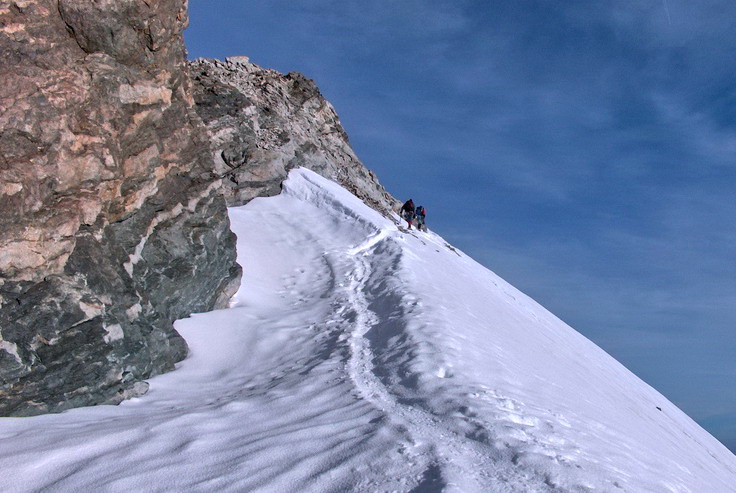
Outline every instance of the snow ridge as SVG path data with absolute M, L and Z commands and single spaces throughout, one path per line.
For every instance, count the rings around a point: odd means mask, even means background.
M 354 269 L 349 276 L 347 311 L 351 312 L 346 318 L 352 320 L 350 375 L 360 396 L 381 411 L 386 422 L 402 440 L 400 450 L 405 459 L 405 474 L 422 479 L 415 488 L 441 490 L 458 488 L 462 491 L 480 491 L 488 485 L 489 473 L 496 468 L 487 452 L 470 438 L 458 432 L 452 418 L 433 413 L 418 401 L 413 403 L 404 397 L 410 388 L 404 388 L 398 391 L 389 379 L 382 378 L 374 363 L 377 359 L 372 350 L 368 334 L 374 328 L 390 326 L 395 330 L 391 333 L 381 335 L 392 340 L 409 339 L 405 324 L 393 322 L 375 307 L 389 306 L 386 302 L 392 297 L 402 302 L 399 292 L 381 293 L 380 298 L 376 297 L 371 302 L 365 294 L 378 291 L 370 282 L 384 278 L 385 273 L 376 276 L 378 266 L 372 265 L 370 258 L 376 258 L 375 250 L 381 246 L 392 249 L 386 245 L 379 244 L 395 241 L 388 237 L 388 231 L 383 229 L 360 245 L 347 252 L 355 259 Z M 410 381 L 417 384 L 422 375 L 411 373 L 410 360 L 401 365 L 404 375 L 400 384 Z M 392 264 L 398 264 L 401 260 L 401 250 L 393 247 Z M 473 460 L 457 460 L 460 455 L 472 455 Z M 468 470 L 457 464 L 472 463 L 474 467 Z
M 0 421 L 0 490 L 9 492 L 102 490 L 113 491 L 487 492 L 715 492 L 736 492 L 736 457 L 672 405 L 593 344 L 497 276 L 452 247 L 436 234 L 404 231 L 335 184 L 305 169 L 293 170 L 278 197 L 255 199 L 244 207 L 229 210 L 233 229 L 238 237 L 238 260 L 244 269 L 243 283 L 228 309 L 193 316 L 175 324 L 192 351 L 174 372 L 151 379 L 150 394 L 115 407 L 77 409 L 62 414 Z
M 410 330 L 406 321 L 414 315 L 401 307 L 419 305 L 406 296 L 406 286 L 394 285 L 404 252 L 396 242 L 402 240 L 395 229 L 384 228 L 347 252 L 354 260 L 354 266 L 348 277 L 345 308 L 338 314 L 352 324 L 349 373 L 360 396 L 381 411 L 386 422 L 402 439 L 401 452 L 406 461 L 405 466 L 412 476 L 421 478 L 421 488 L 448 491 L 484 491 L 492 485 L 498 491 L 555 491 L 554 476 L 534 463 L 524 468 L 513 467 L 530 451 L 526 440 L 517 440 L 515 444 L 504 441 L 490 432 L 494 428 L 467 405 L 470 401 L 479 400 L 492 412 L 496 422 L 506 422 L 517 430 L 516 438 L 530 439 L 522 429 L 539 425 L 537 418 L 523 416 L 523 404 L 483 389 L 455 381 L 446 386 L 442 381 L 453 376 L 442 356 L 443 349 L 420 337 L 421 332 Z M 565 462 L 558 452 L 565 440 L 550 438 L 529 440 L 548 460 Z M 568 484 L 567 491 L 585 491 L 585 486 Z M 424 235 L 421 242 L 438 244 L 437 238 Z M 546 435 L 554 435 L 550 424 L 545 430 Z M 427 349 L 420 351 L 414 349 L 422 346 Z M 438 370 L 426 372 L 426 368 Z

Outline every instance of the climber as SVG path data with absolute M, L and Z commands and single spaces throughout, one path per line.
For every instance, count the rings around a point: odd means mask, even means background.
M 426 209 L 421 205 L 416 208 L 415 213 L 416 223 L 416 227 L 418 230 L 426 232 L 427 230 L 426 223 L 425 225 Z
M 400 210 L 400 215 L 407 221 L 408 225 L 408 229 L 411 229 L 412 224 L 415 214 L 415 207 L 412 199 L 410 199 L 405 203 L 404 203 Z

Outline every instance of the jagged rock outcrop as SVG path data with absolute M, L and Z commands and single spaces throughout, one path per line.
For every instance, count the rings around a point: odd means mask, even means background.
M 181 33 L 187 23 L 186 0 L 101 0 L 0 0 L 0 177 L 0 415 L 26 415 L 91 404 L 116 402 L 146 387 L 139 381 L 172 368 L 186 353 L 186 342 L 172 329 L 172 321 L 193 312 L 209 310 L 228 299 L 241 272 L 235 261 L 234 237 L 229 228 L 219 176 L 215 175 L 203 125 L 194 111 Z
M 363 166 L 350 146 L 348 138 L 331 104 L 324 99 L 314 82 L 298 73 L 282 74 L 270 69 L 264 69 L 249 62 L 247 57 L 232 57 L 223 62 L 218 60 L 198 59 L 190 63 L 190 73 L 193 83 L 197 112 L 207 126 L 210 133 L 216 172 L 223 178 L 223 188 L 229 205 L 240 205 L 255 197 L 277 194 L 289 170 L 301 165 L 339 183 L 377 210 L 387 212 L 395 208 L 397 203 L 378 182 L 375 174 Z

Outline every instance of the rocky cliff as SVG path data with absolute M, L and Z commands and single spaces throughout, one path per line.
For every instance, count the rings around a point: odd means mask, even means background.
M 252 64 L 247 57 L 232 57 L 225 61 L 200 59 L 190 62 L 190 75 L 193 81 L 196 110 L 208 128 L 216 173 L 223 178 L 223 189 L 229 205 L 240 205 L 257 196 L 277 194 L 289 170 L 296 167 L 305 167 L 339 183 L 377 210 L 386 211 L 396 208 L 397 202 L 378 182 L 374 173 L 364 167 L 353 151 L 346 134 L 333 107 L 322 95 L 313 81 L 298 73 L 284 74 Z
M 186 0 L 129 0 L 92 2 L 84 0 L 21 0 L 0 2 L 0 75 L 0 296 L 0 415 L 21 415 L 60 410 L 74 406 L 115 402 L 145 389 L 142 379 L 170 369 L 187 354 L 186 343 L 172 328 L 172 321 L 193 312 L 209 310 L 229 297 L 240 272 L 235 260 L 234 239 L 201 121 L 194 112 L 181 33 L 187 23 Z
M 230 230 L 225 206 L 241 204 L 256 196 L 277 194 L 290 168 L 303 165 L 345 186 L 378 210 L 387 211 L 397 204 L 356 157 L 334 111 L 311 80 L 297 74 L 284 75 L 252 65 L 245 58 L 187 63 L 181 34 L 187 23 L 186 0 L 100 0 L 0 0 L 0 77 L 0 330 L 0 415 L 30 415 L 92 404 L 115 403 L 146 391 L 148 377 L 169 370 L 187 354 L 186 344 L 172 327 L 173 320 L 224 305 L 238 284 L 241 268 L 235 263 L 234 236 Z

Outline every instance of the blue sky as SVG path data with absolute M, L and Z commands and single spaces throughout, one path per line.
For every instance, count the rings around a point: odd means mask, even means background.
M 272 0 L 268 1 L 190 0 L 191 24 L 185 35 L 190 58 L 247 55 L 257 64 L 282 71 L 298 71 L 314 79 L 337 110 L 359 157 L 397 198 L 425 205 L 430 227 L 568 322 L 669 398 L 734 451 L 736 446 L 736 81 L 736 2 L 729 0 L 613 0 L 608 2 L 535 0 L 474 1 L 406 0 Z

